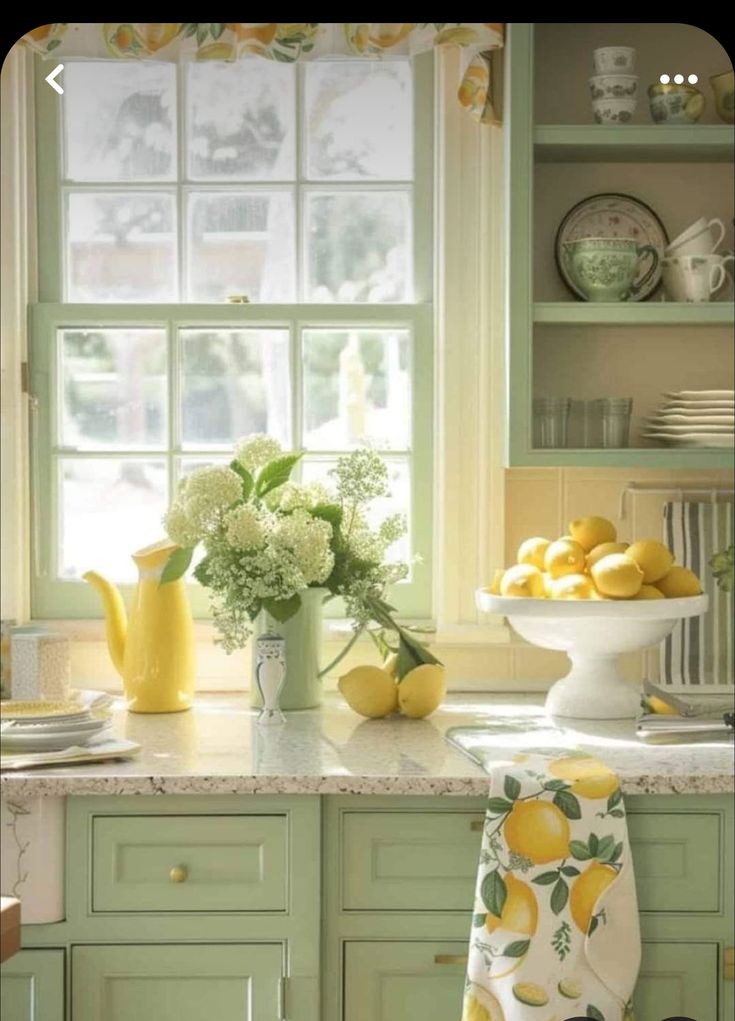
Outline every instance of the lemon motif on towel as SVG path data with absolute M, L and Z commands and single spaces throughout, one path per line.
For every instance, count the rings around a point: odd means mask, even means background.
M 572 918 L 577 926 L 584 935 L 588 933 L 592 919 L 594 907 L 600 896 L 614 880 L 617 875 L 617 870 L 611 866 L 594 861 L 589 866 L 580 876 L 575 879 L 572 885 L 569 901 Z
M 499 927 L 515 933 L 531 936 L 535 935 L 538 919 L 538 907 L 535 895 L 527 883 L 515 878 L 511 873 L 505 877 L 505 883 L 507 894 L 500 916 L 488 912 L 486 916 L 485 927 L 491 934 Z
M 612 770 L 599 760 L 593 757 L 564 757 L 549 763 L 549 771 L 553 776 L 571 782 L 570 792 L 578 796 L 591 799 L 607 798 L 618 788 L 619 784 L 616 774 Z
M 539 800 L 516 801 L 504 824 L 504 837 L 510 850 L 536 864 L 544 864 L 567 857 L 569 852 L 570 829 L 568 820 L 562 811 L 553 803 Z
M 499 1003 L 490 993 L 484 991 L 483 995 L 487 1005 L 483 1005 L 475 994 L 469 993 L 465 996 L 461 1021 L 504 1021 L 504 1016 Z

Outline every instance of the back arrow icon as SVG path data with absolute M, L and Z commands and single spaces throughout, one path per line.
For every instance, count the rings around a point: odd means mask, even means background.
M 64 89 L 55 79 L 64 68 L 64 64 L 58 64 L 44 80 L 60 95 L 63 95 Z

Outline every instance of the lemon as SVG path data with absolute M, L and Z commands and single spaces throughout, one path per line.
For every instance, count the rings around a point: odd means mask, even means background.
M 554 578 L 558 578 L 564 575 L 583 573 L 585 562 L 585 551 L 580 544 L 573 539 L 563 538 L 550 544 L 546 551 L 544 562 L 545 570 Z
M 498 928 L 525 935 L 532 936 L 536 933 L 538 917 L 538 906 L 534 892 L 528 884 L 515 878 L 512 874 L 507 874 L 505 881 L 507 894 L 500 917 L 488 912 L 486 916 L 485 925 L 488 932 L 492 933 Z
M 668 715 L 678 715 L 677 709 L 673 706 L 656 696 L 646 696 L 646 702 L 648 711 L 655 714 Z
M 643 572 L 643 584 L 652 584 L 664 577 L 669 572 L 674 560 L 673 554 L 664 544 L 654 539 L 647 539 L 634 542 L 626 551 L 626 555 L 635 561 Z
M 370 718 L 378 718 L 383 717 L 395 711 L 398 704 L 398 694 L 396 682 L 385 670 L 377 666 L 356 666 L 338 680 L 338 687 L 350 707 L 361 715 Z
M 526 802 L 516 801 L 504 824 L 504 835 L 510 850 L 536 864 L 543 864 L 569 856 L 570 827 L 567 818 L 559 808 L 550 801 L 531 800 Z
M 560 981 L 557 988 L 561 995 L 570 999 L 579 999 L 582 994 L 582 985 L 580 981 L 571 978 L 567 978 Z
M 661 599 L 665 598 L 663 594 L 655 585 L 643 584 L 640 590 L 634 599 L 639 600 Z
M 550 540 L 542 537 L 533 537 L 522 542 L 518 550 L 517 559 L 517 564 L 530 564 L 542 571 L 544 570 L 544 557 L 546 550 L 550 544 Z
M 525 983 L 516 983 L 512 988 L 513 996 L 522 1003 L 531 1006 L 545 1006 L 548 1002 L 548 996 L 543 987 L 537 984 L 527 982 Z
M 592 917 L 595 905 L 601 895 L 614 880 L 617 874 L 615 869 L 611 866 L 594 861 L 584 872 L 573 881 L 569 899 L 570 909 L 574 922 L 583 934 L 587 934 Z
M 589 552 L 595 547 L 604 543 L 617 541 L 617 532 L 615 526 L 607 518 L 596 516 L 590 516 L 570 521 L 569 526 L 570 535 L 584 548 L 585 552 Z
M 527 564 L 515 565 L 506 570 L 500 584 L 500 591 L 503 596 L 512 596 L 530 598 L 544 598 L 544 589 L 542 576 L 538 568 Z
M 551 575 L 546 572 L 542 572 L 542 576 L 544 595 L 547 598 L 552 598 L 552 586 L 554 580 Z
M 581 574 L 569 574 L 553 580 L 551 586 L 551 599 L 582 600 L 595 598 L 596 592 L 593 583 L 587 575 Z
M 503 568 L 499 568 L 494 571 L 493 579 L 490 585 L 485 587 L 484 591 L 494 595 L 501 595 L 500 584 L 503 576 L 505 572 Z
M 656 582 L 656 586 L 666 598 L 674 598 L 694 596 L 703 593 L 700 581 L 694 572 L 685 567 L 674 565 L 663 578 Z
M 503 1012 L 499 1003 L 492 994 L 483 989 L 482 997 L 485 1002 L 484 1005 L 474 993 L 467 993 L 464 999 L 462 1016 L 461 1021 L 503 1021 Z
M 604 556 L 614 553 L 624 553 L 627 549 L 628 544 L 617 542 L 602 543 L 596 546 L 587 554 L 586 561 L 586 568 L 587 572 L 591 571 L 592 566 Z
M 642 585 L 643 579 L 643 572 L 636 563 L 625 554 L 609 554 L 601 559 L 592 567 L 591 574 L 597 589 L 600 593 L 611 598 L 624 599 L 630 599 L 637 595 Z
M 619 782 L 615 773 L 607 766 L 599 760 L 592 756 L 578 757 L 569 757 L 558 758 L 548 765 L 549 771 L 554 777 L 571 782 L 570 792 L 583 798 L 596 799 L 606 798 L 618 788 Z
M 445 668 L 439 664 L 424 664 L 410 670 L 403 678 L 397 686 L 398 706 L 403 715 L 413 718 L 422 718 L 427 716 L 435 710 L 441 703 L 446 693 L 446 677 Z

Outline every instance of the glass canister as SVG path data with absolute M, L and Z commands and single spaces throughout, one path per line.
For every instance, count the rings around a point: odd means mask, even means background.
M 534 447 L 543 449 L 562 448 L 567 445 L 567 429 L 571 399 L 567 397 L 545 397 L 533 399 L 533 435 Z

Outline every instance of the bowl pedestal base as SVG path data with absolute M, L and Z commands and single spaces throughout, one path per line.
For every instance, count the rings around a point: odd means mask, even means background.
M 640 703 L 641 695 L 639 686 L 629 684 L 620 675 L 617 664 L 618 654 L 592 655 L 574 650 L 567 653 L 572 663 L 570 672 L 554 684 L 548 693 L 545 705 L 547 712 L 554 716 L 570 718 L 608 720 L 636 718 L 641 711 Z

